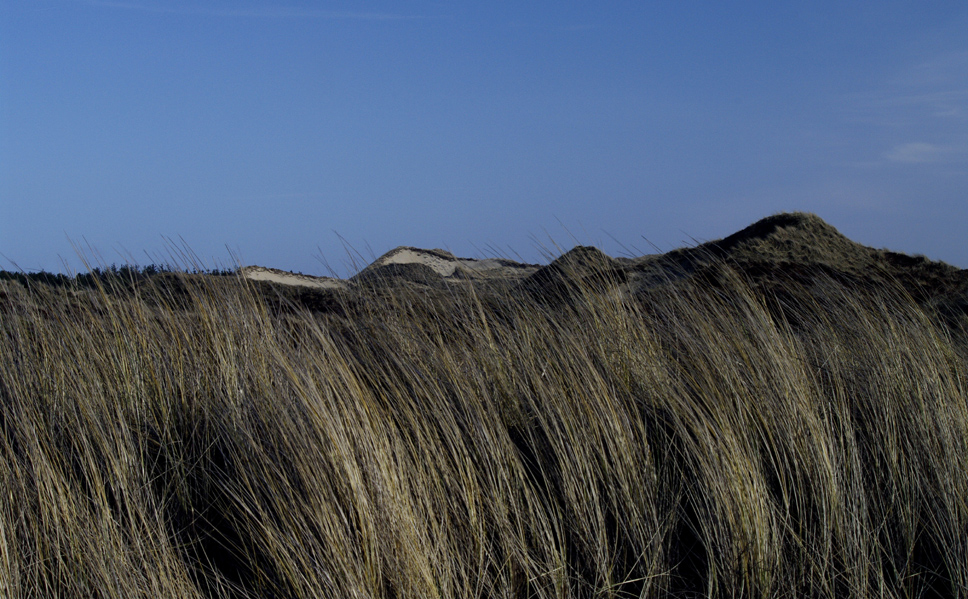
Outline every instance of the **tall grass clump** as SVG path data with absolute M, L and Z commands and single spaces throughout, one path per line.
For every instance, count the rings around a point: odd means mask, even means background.
M 723 261 L 690 276 L 631 294 L 607 274 L 573 281 L 559 294 L 457 283 L 434 289 L 374 282 L 335 296 L 330 310 L 313 312 L 245 279 L 170 272 L 142 278 L 101 277 L 94 286 L 0 283 L 0 597 L 963 597 L 968 583 L 968 418 L 965 340 L 897 288 L 853 286 L 820 272 L 763 288 Z

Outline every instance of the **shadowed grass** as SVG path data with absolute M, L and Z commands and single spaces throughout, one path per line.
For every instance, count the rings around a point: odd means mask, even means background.
M 764 288 L 719 261 L 698 275 L 628 295 L 604 271 L 558 293 L 571 277 L 556 279 L 554 297 L 481 286 L 363 288 L 331 311 L 309 312 L 244 279 L 172 273 L 139 279 L 99 278 L 93 288 L 0 282 L 0 562 L 0 595 L 7 597 L 928 597 L 962 597 L 968 580 L 968 420 L 964 342 L 897 288 L 853 288 L 821 271 Z

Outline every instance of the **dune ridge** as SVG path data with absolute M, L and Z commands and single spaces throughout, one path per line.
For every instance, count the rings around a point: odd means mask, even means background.
M 513 291 L 557 294 L 567 281 L 596 281 L 632 294 L 703 272 L 717 262 L 726 261 L 755 280 L 766 283 L 771 279 L 818 271 L 853 279 L 857 284 L 874 285 L 888 281 L 901 283 L 909 293 L 924 301 L 957 301 L 968 289 L 968 272 L 942 262 L 866 246 L 851 240 L 815 214 L 794 212 L 771 215 L 723 238 L 667 252 L 636 257 L 612 257 L 595 247 L 577 246 L 545 265 L 524 263 L 502 258 L 476 259 L 456 256 L 445 250 L 400 246 L 387 252 L 347 279 L 301 275 L 259 266 L 248 266 L 241 269 L 241 274 L 250 280 L 330 291 L 352 291 L 362 286 L 403 285 L 442 289 L 471 282 L 478 284 L 496 284 Z

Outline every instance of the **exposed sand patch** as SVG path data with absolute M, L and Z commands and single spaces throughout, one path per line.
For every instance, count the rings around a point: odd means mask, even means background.
M 497 258 L 483 259 L 458 258 L 446 251 L 437 249 L 431 250 L 402 246 L 388 252 L 369 265 L 364 271 L 370 271 L 392 264 L 420 264 L 428 267 L 444 278 L 500 278 L 515 279 L 524 277 L 538 269 L 538 265 L 523 264 L 509 260 Z
M 460 261 L 452 256 L 448 258 L 446 254 L 406 247 L 402 247 L 390 251 L 372 264 L 373 268 L 393 264 L 422 264 L 428 266 L 443 277 L 449 277 L 453 275 L 458 266 Z
M 292 273 L 276 269 L 257 266 L 246 266 L 241 271 L 242 275 L 251 280 L 260 280 L 285 285 L 300 286 L 323 289 L 347 289 L 347 283 L 343 280 L 327 277 L 317 277 Z

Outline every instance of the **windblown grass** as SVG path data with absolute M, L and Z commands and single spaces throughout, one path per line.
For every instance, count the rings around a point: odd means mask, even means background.
M 279 299 L 241 279 L 170 274 L 134 282 L 108 278 L 92 289 L 0 283 L 0 596 L 7 597 L 893 597 L 963 597 L 968 580 L 968 367 L 963 341 L 897 289 L 854 289 L 821 274 L 768 295 L 723 264 L 700 276 L 669 283 L 630 299 L 608 284 L 584 284 L 563 298 L 468 287 L 417 291 L 405 286 L 361 291 L 337 311 L 273 310 Z

